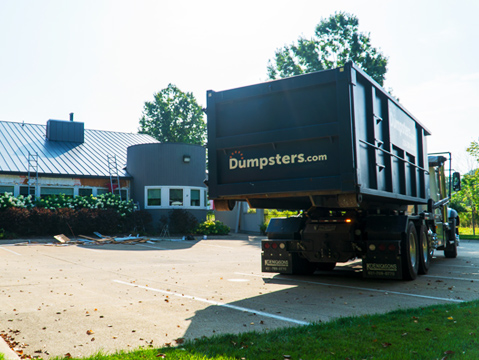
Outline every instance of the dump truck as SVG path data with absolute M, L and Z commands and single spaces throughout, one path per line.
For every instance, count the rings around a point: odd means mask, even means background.
M 457 212 L 447 207 L 452 191 L 460 190 L 460 174 L 452 171 L 450 153 L 428 154 L 426 139 L 431 133 L 396 99 L 355 64 L 350 62 L 341 67 L 222 91 L 207 91 L 208 149 L 208 191 L 217 211 L 231 211 L 237 202 L 246 200 L 251 208 L 297 210 L 298 216 L 271 219 L 266 231 L 268 237 L 262 241 L 262 271 L 286 274 L 310 274 L 318 270 L 330 271 L 338 264 L 361 259 L 363 278 L 413 279 L 428 272 L 434 250 L 442 250 L 446 258 L 456 258 L 459 239 L 457 230 L 459 219 Z

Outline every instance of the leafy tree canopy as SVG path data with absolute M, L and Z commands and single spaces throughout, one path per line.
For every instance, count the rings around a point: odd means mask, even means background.
M 383 85 L 387 68 L 388 59 L 378 50 L 371 46 L 369 34 L 358 32 L 358 26 L 359 22 L 356 16 L 343 12 L 333 14 L 327 19 L 323 19 L 316 27 L 315 35 L 310 39 L 300 37 L 296 43 L 276 50 L 274 60 L 268 62 L 268 75 L 270 79 L 276 79 L 343 66 L 347 62 L 352 60 L 377 82 Z
M 145 102 L 140 123 L 139 133 L 150 135 L 162 142 L 179 142 L 203 145 L 206 139 L 206 126 L 202 109 L 196 100 L 192 93 L 184 93 L 173 84 L 169 84 L 168 87 L 155 94 L 153 102 Z
M 451 201 L 451 206 L 455 209 L 460 212 L 471 211 L 473 207 L 479 210 L 479 170 L 475 170 L 463 176 L 461 180 L 461 190 L 453 194 Z
M 467 151 L 471 156 L 475 157 L 478 162 L 479 162 L 479 144 L 477 141 L 473 141 L 467 149 Z

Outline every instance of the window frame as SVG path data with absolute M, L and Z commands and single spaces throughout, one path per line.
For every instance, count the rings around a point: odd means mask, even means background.
M 206 196 L 206 188 L 202 187 L 186 186 L 144 186 L 144 209 L 180 209 L 203 210 L 207 210 L 209 206 L 202 206 L 208 203 Z M 183 205 L 170 205 L 170 190 L 182 190 L 183 194 Z M 161 196 L 161 205 L 148 205 L 148 190 L 160 190 Z M 199 191 L 199 205 L 191 205 L 191 195 L 193 189 Z

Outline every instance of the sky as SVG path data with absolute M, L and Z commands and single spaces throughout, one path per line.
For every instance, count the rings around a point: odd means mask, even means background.
M 172 83 L 185 92 L 192 92 L 201 106 L 206 107 L 206 90 L 219 91 L 266 81 L 268 60 L 273 59 L 276 50 L 297 40 L 301 36 L 311 38 L 318 23 L 336 12 L 344 11 L 358 16 L 360 32 L 370 33 L 372 45 L 380 50 L 389 60 L 385 85 L 400 101 L 433 135 L 427 138 L 429 152 L 453 152 L 453 168 L 464 173 L 478 165 L 465 151 L 472 140 L 479 140 L 479 41 L 478 1 L 408 0 L 394 1 L 324 0 L 244 0 L 240 1 L 180 0 L 0 0 L 0 120 L 44 124 L 50 119 L 69 120 L 69 113 L 73 112 L 75 121 L 84 122 L 87 129 L 137 132 L 145 101 L 153 101 L 153 95 Z

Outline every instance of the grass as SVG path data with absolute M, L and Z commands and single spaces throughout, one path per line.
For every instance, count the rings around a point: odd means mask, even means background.
M 97 354 L 83 360 L 152 359 L 204 360 L 209 359 L 252 359 L 256 360 L 311 359 L 479 359 L 479 300 L 460 304 L 432 306 L 421 308 L 395 311 L 387 314 L 341 318 L 331 322 L 298 327 L 285 328 L 266 332 L 252 332 L 234 335 L 223 335 L 186 342 L 178 347 L 174 348 L 146 349 L 127 353 L 123 352 L 111 355 Z
M 475 231 L 476 235 L 473 235 L 474 232 L 472 227 L 459 227 L 459 230 L 460 238 L 466 240 L 479 240 L 479 227 L 476 227 Z

